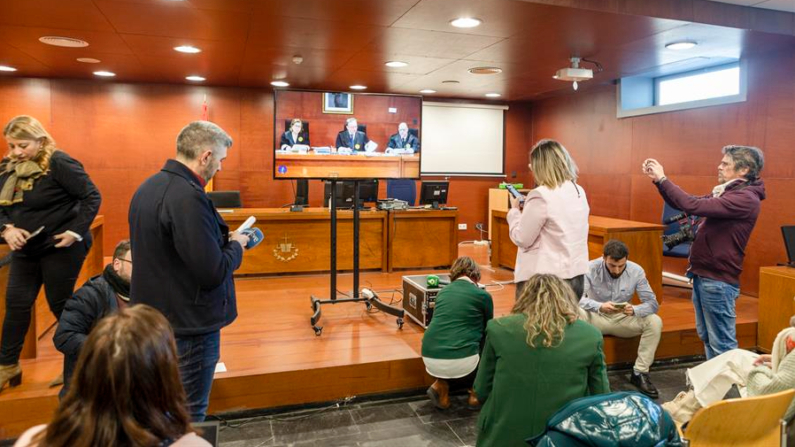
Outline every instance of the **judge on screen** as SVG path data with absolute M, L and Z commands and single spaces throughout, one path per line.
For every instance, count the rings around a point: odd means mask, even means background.
M 296 118 L 291 121 L 289 130 L 285 131 L 282 135 L 280 141 L 280 150 L 286 150 L 291 148 L 295 145 L 304 145 L 309 146 L 310 144 L 308 135 L 303 130 L 303 123 L 300 119 Z
M 358 124 L 356 118 L 351 117 L 346 120 L 346 130 L 339 132 L 336 139 L 335 147 L 339 149 L 349 149 L 355 152 L 362 152 L 366 150 L 374 150 L 373 146 L 378 146 L 371 142 L 365 133 L 358 130 Z
M 391 136 L 387 146 L 387 152 L 392 152 L 392 149 L 402 149 L 404 153 L 419 153 L 420 144 L 419 139 L 414 135 L 409 133 L 409 129 L 406 123 L 403 122 L 398 125 L 398 133 Z

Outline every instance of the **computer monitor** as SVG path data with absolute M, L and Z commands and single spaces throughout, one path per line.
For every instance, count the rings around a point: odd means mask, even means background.
M 424 181 L 421 183 L 420 202 L 421 205 L 426 205 L 430 204 L 434 209 L 438 209 L 442 205 L 446 204 L 448 194 L 449 182 L 445 181 Z
M 788 265 L 795 267 L 795 226 L 782 226 L 781 228 L 784 241 L 788 257 Z
M 296 181 L 296 185 L 294 205 L 308 206 L 309 202 L 309 184 L 307 179 L 299 179 Z
M 336 208 L 353 208 L 354 192 L 354 181 L 336 181 Z M 372 203 L 377 202 L 378 196 L 378 179 L 371 179 L 369 180 L 359 180 L 359 207 L 362 208 L 364 203 Z M 331 182 L 326 181 L 324 185 L 324 206 L 329 206 L 331 197 Z

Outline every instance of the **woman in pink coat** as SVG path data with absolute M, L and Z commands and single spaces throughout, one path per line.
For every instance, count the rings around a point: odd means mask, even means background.
M 584 276 L 588 267 L 588 216 L 590 211 L 585 192 L 577 183 L 577 167 L 565 148 L 557 141 L 545 139 L 540 141 L 531 149 L 529 166 L 538 186 L 528 193 L 522 205 L 518 199 L 511 198 L 511 209 L 507 215 L 511 239 L 518 248 L 514 277 L 516 285 L 516 297 L 520 296 L 526 281 L 535 274 L 553 274 L 567 281 L 573 287 L 577 300 L 582 296 Z

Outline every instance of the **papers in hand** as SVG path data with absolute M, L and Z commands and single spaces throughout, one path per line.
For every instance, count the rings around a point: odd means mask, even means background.
M 377 143 L 371 140 L 366 143 L 364 148 L 366 152 L 373 152 L 377 149 L 378 145 Z
M 256 222 L 256 218 L 254 216 L 250 216 L 236 231 L 241 232 L 248 229 L 252 227 L 252 225 Z
M 40 227 L 31 233 L 29 235 L 26 239 L 27 240 L 31 239 L 36 236 L 40 234 L 44 229 L 46 227 L 42 226 Z

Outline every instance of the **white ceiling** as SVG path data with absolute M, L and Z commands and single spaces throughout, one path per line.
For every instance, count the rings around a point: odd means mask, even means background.
M 774 10 L 791 12 L 795 13 L 795 0 L 711 0 L 713 1 L 751 7 L 769 9 Z

